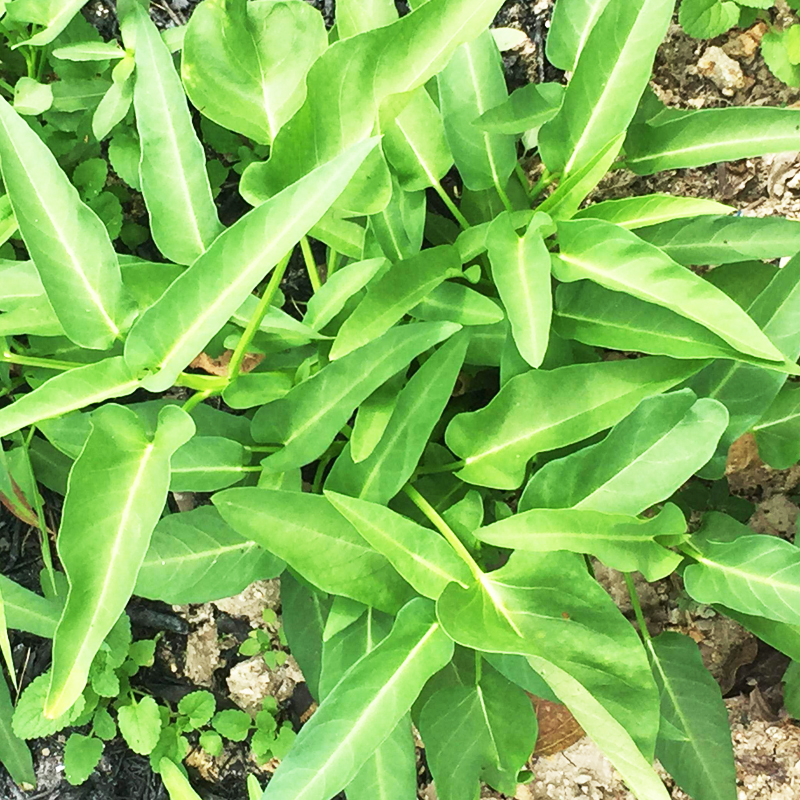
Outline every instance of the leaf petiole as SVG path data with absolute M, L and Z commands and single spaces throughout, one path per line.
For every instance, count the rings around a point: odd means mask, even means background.
M 640 631 L 642 637 L 646 642 L 650 640 L 650 636 L 635 586 L 630 573 L 625 572 L 623 575 L 626 583 L 634 612 Z
M 433 187 L 448 209 L 461 226 L 464 231 L 471 227 L 469 222 L 444 189 L 439 181 L 434 183 Z
M 21 366 L 26 366 L 57 370 L 69 370 L 85 366 L 85 364 L 42 358 L 19 355 L 6 350 L 0 351 L 0 362 L 4 362 Z
M 315 293 L 321 288 L 321 281 L 316 263 L 313 254 L 310 243 L 307 236 L 303 236 L 300 241 L 300 244 L 306 268 L 312 288 Z

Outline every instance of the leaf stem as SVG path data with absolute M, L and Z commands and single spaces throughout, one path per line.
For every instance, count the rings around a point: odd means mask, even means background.
M 438 465 L 427 467 L 421 467 L 416 472 L 416 476 L 438 474 L 458 471 L 466 466 L 466 463 L 463 459 L 455 462 L 451 462 L 443 465 Z
M 315 293 L 321 288 L 321 282 L 317 266 L 313 254 L 310 243 L 307 236 L 303 236 L 300 241 L 301 249 L 312 288 Z
M 532 201 L 537 199 L 546 188 L 558 178 L 558 174 L 551 174 L 545 167 L 545 169 L 539 179 L 534 185 L 529 192 L 529 197 Z
M 623 574 L 631 601 L 634 612 L 642 637 L 646 641 L 650 641 L 650 636 L 640 603 L 637 591 L 630 573 L 624 572 Z
M 0 89 L 1 89 L 9 93 L 13 98 L 14 94 L 14 89 L 5 79 L 0 79 Z
M 484 572 L 474 559 L 458 537 L 436 510 L 411 484 L 406 484 L 403 489 L 404 492 L 441 534 L 467 565 L 475 578 L 480 582 L 484 576 Z
M 338 267 L 339 254 L 338 251 L 331 247 L 329 247 L 327 258 L 327 277 L 329 278 L 335 271 Z
M 189 413 L 198 405 L 210 397 L 215 394 L 214 390 L 208 389 L 209 390 L 199 391 L 186 400 L 182 407 L 185 412 Z
M 252 453 L 264 453 L 271 454 L 277 452 L 281 449 L 281 446 L 246 446 L 245 444 L 244 449 Z
M 433 187 L 455 219 L 456 219 L 464 231 L 471 227 L 469 222 L 444 189 L 439 181 L 435 181 Z
M 23 366 L 35 367 L 65 371 L 85 366 L 85 364 L 51 359 L 25 356 L 16 354 L 3 349 L 0 353 L 0 362 L 3 362 Z
M 515 172 L 529 200 L 531 199 L 531 188 L 529 179 L 522 166 L 518 160 L 515 165 Z
M 273 271 L 266 289 L 247 325 L 231 357 L 228 367 L 228 383 L 233 382 L 239 375 L 249 346 L 261 324 L 279 287 L 292 254 L 291 249 L 278 264 Z
M 506 191 L 495 178 L 495 187 L 498 194 L 502 202 L 506 209 L 510 213 L 515 210 Z

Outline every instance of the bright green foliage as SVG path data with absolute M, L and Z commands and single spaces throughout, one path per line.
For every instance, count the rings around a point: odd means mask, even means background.
M 784 687 L 784 702 L 788 712 L 795 719 L 800 718 L 800 670 L 798 667 L 798 662 L 794 661 L 788 667 L 783 679 Z
M 102 40 L 72 2 L 10 0 L 2 33 L 6 101 L 0 102 L 0 398 L 0 502 L 39 533 L 43 596 L 0 576 L 0 656 L 8 665 L 18 632 L 54 639 L 52 669 L 35 678 L 13 707 L 0 681 L 0 758 L 18 781 L 32 781 L 31 758 L 22 741 L 74 727 L 65 749 L 68 780 L 85 780 L 117 733 L 161 775 L 171 800 L 198 800 L 181 763 L 197 743 L 212 757 L 243 741 L 259 764 L 283 760 L 266 790 L 248 780 L 250 800 L 327 800 L 343 790 L 350 800 L 416 795 L 415 724 L 441 800 L 476 798 L 482 782 L 511 797 L 536 741 L 537 723 L 527 692 L 565 704 L 640 800 L 667 800 L 654 757 L 695 800 L 734 800 L 733 756 L 721 695 L 689 638 L 668 631 L 651 639 L 632 589 L 639 634 L 594 576 L 594 564 L 654 581 L 679 573 L 688 594 L 800 663 L 800 558 L 795 544 L 744 527 L 751 504 L 731 495 L 722 479 L 730 445 L 752 432 L 768 464 L 790 469 L 800 457 L 800 365 L 800 222 L 732 214 L 735 208 L 701 198 L 654 194 L 603 200 L 609 169 L 646 174 L 798 149 L 798 110 L 764 107 L 667 109 L 646 86 L 675 5 L 671 0 L 557 0 L 544 47 L 565 80 L 522 86 L 509 95 L 494 33 L 487 31 L 501 0 L 413 0 L 402 18 L 391 0 L 339 0 L 332 32 L 313 5 L 295 0 L 203 0 L 186 27 L 160 35 L 144 0 L 118 0 L 122 39 Z M 167 708 L 134 676 L 156 663 L 159 637 L 134 642 L 125 608 L 132 596 L 174 604 L 213 602 L 280 575 L 281 601 L 229 656 L 260 660 L 272 671 L 294 656 L 319 707 L 297 733 L 271 696 L 254 718 L 199 689 Z M 772 7 L 771 0 L 683 0 L 678 17 L 689 32 L 747 23 Z M 763 54 L 793 83 L 800 66 L 799 26 L 766 33 Z M 785 675 L 787 708 L 799 714 L 797 669 Z M 66 496 L 61 517 L 51 492 Z

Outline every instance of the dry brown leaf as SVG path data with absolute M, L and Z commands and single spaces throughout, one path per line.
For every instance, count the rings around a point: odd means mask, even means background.
M 204 352 L 200 354 L 188 365 L 192 368 L 203 370 L 209 374 L 217 376 L 226 376 L 228 372 L 228 367 L 233 351 L 229 350 L 225 350 L 219 358 L 213 358 Z M 261 363 L 264 358 L 263 354 L 250 353 L 246 354 L 242 364 L 241 373 L 247 373 L 251 371 Z
M 539 731 L 534 756 L 548 756 L 563 751 L 581 739 L 585 733 L 566 706 L 530 695 L 539 723 Z

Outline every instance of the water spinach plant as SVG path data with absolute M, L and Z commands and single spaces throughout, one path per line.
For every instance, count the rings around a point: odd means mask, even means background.
M 477 797 L 481 781 L 512 795 L 538 738 L 531 695 L 565 704 L 641 800 L 666 800 L 655 757 L 694 800 L 736 800 L 736 777 L 725 705 L 691 638 L 672 630 L 650 636 L 635 584 L 679 574 L 690 597 L 731 617 L 796 662 L 800 660 L 800 554 L 793 542 L 754 533 L 727 513 L 712 511 L 690 529 L 674 494 L 691 476 L 720 480 L 730 444 L 751 431 L 768 463 L 783 468 L 800 459 L 800 396 L 789 376 L 800 375 L 800 257 L 800 226 L 795 220 L 738 216 L 718 202 L 658 194 L 585 204 L 607 171 L 622 168 L 644 175 L 800 148 L 800 111 L 766 107 L 687 110 L 662 107 L 648 87 L 654 56 L 674 13 L 674 0 L 556 0 L 546 54 L 570 81 L 523 86 L 509 95 L 490 25 L 501 0 L 415 0 L 401 19 L 390 0 L 339 0 L 330 33 L 318 12 L 300 0 L 203 0 L 180 37 L 162 38 L 139 0 L 117 0 L 122 44 L 75 39 L 73 20 L 83 1 L 41 4 L 35 17 L 27 0 L 6 3 L 9 43 L 28 60 L 27 78 L 59 96 L 61 80 L 42 82 L 43 58 L 92 65 L 104 82 L 96 108 L 41 112 L 47 128 L 75 126 L 88 147 L 124 131 L 113 169 L 145 199 L 153 245 L 143 259 L 141 236 L 108 228 L 85 194 L 95 170 L 67 160 L 29 105 L 0 101 L 0 159 L 13 246 L 0 266 L 2 501 L 42 532 L 42 593 L 0 577 L 4 627 L 52 639 L 52 667 L 23 693 L 14 713 L 8 684 L 0 680 L 0 758 L 18 781 L 33 782 L 31 757 L 22 739 L 90 720 L 84 710 L 101 708 L 96 677 L 116 651 L 113 638 L 132 595 L 179 604 L 234 595 L 254 580 L 281 576 L 283 632 L 319 705 L 262 794 L 268 800 L 416 797 L 415 725 L 441 800 Z M 114 707 L 175 798 L 193 796 L 181 763 L 187 732 L 208 722 L 207 698 L 196 697 L 170 716 L 130 691 Z M 253 207 L 226 227 L 219 220 L 207 151 L 217 144 L 236 157 L 242 197 Z M 307 303 L 287 302 L 280 285 L 295 250 L 304 258 L 313 292 Z M 593 575 L 597 562 L 625 576 L 635 619 L 627 619 Z M 65 496 L 60 526 L 52 532 L 36 484 Z M 169 491 L 199 492 L 211 502 L 181 513 L 166 503 Z M 80 736 L 85 774 L 101 749 Z M 203 374 L 196 366 L 223 352 L 221 374 Z M 798 670 L 786 675 L 787 698 L 798 697 Z M 221 727 L 249 735 L 239 716 Z M 203 116 L 198 139 L 191 107 Z

